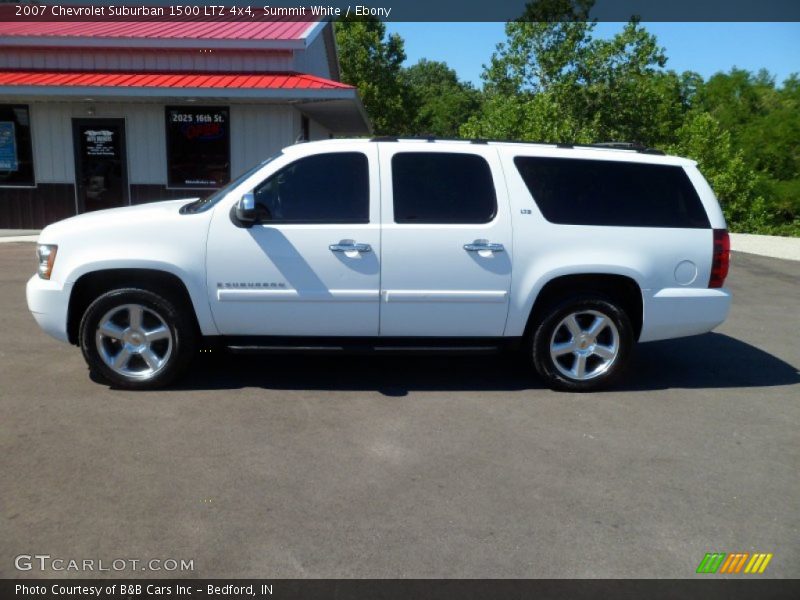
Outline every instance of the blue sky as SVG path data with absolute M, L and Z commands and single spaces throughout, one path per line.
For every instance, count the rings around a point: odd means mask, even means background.
M 657 36 L 660 45 L 665 47 L 668 59 L 667 68 L 678 71 L 693 70 L 707 77 L 719 71 L 727 71 L 734 66 L 754 71 L 764 67 L 775 75 L 779 84 L 792 72 L 800 72 L 800 23 L 644 23 L 648 30 Z M 505 39 L 503 23 L 441 23 L 387 23 L 388 32 L 398 32 L 404 38 L 408 65 L 412 64 L 423 58 L 445 61 L 456 70 L 460 78 L 472 82 L 479 87 L 482 64 L 488 62 L 496 44 Z M 595 37 L 610 37 L 621 29 L 621 23 L 597 23 Z

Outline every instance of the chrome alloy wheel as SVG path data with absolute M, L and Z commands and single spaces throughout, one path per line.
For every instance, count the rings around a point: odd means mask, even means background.
M 173 350 L 173 335 L 165 320 L 154 310 L 139 304 L 124 304 L 111 309 L 100 319 L 95 338 L 96 347 L 101 358 L 108 367 L 118 374 L 131 379 L 146 380 L 152 378 L 164 368 L 168 362 Z
M 593 310 L 587 310 L 572 313 L 563 318 L 553 331 L 550 343 L 550 356 L 555 366 L 562 375 L 571 379 L 581 381 L 589 380 L 599 376 L 609 370 L 618 357 L 620 348 L 620 334 L 612 319 L 600 312 Z

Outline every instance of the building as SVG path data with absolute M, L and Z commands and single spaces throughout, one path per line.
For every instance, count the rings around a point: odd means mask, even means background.
M 86 211 L 164 199 L 205 195 L 285 146 L 303 139 L 318 139 L 338 135 L 367 135 L 371 128 L 355 88 L 341 83 L 331 22 L 148 22 L 0 22 L 0 228 L 35 228 Z

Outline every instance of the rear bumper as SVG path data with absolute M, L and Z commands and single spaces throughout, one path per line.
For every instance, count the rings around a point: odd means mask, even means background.
M 68 342 L 67 327 L 67 313 L 71 284 L 62 285 L 56 282 L 42 279 L 37 275 L 33 275 L 26 285 L 26 296 L 28 307 L 40 327 L 51 336 L 63 342 Z
M 695 335 L 710 331 L 719 325 L 727 318 L 730 308 L 732 296 L 726 288 L 716 289 L 688 288 L 666 288 L 651 294 L 645 292 L 643 296 L 643 326 L 639 341 L 644 342 Z

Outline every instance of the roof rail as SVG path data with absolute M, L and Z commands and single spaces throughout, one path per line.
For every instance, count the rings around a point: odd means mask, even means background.
M 373 142 L 397 142 L 402 140 L 415 141 L 437 142 L 438 141 L 448 141 L 467 142 L 475 144 L 484 144 L 495 140 L 490 140 L 475 138 L 439 137 L 440 136 L 379 136 L 369 139 Z
M 601 142 L 588 144 L 567 142 L 516 140 L 455 138 L 432 136 L 377 136 L 369 140 L 373 142 L 397 142 L 402 140 L 434 142 L 439 141 L 453 141 L 466 142 L 474 144 L 500 143 L 529 144 L 555 146 L 562 149 L 588 148 L 628 150 L 646 154 L 665 155 L 663 151 L 633 142 Z
M 663 155 L 664 151 L 649 147 L 637 142 L 623 142 L 611 141 L 609 142 L 601 142 L 590 144 L 588 145 L 592 147 L 613 149 L 632 150 L 641 153 Z

